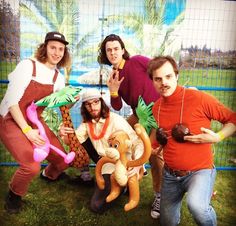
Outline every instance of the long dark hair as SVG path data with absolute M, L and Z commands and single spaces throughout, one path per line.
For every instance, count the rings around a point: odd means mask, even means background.
M 101 112 L 100 117 L 103 118 L 107 118 L 109 116 L 110 110 L 108 106 L 106 105 L 105 101 L 101 98 L 98 99 L 101 101 Z M 83 121 L 83 122 L 87 122 L 92 120 L 93 119 L 87 110 L 85 106 L 85 102 L 83 102 L 81 106 L 81 113 Z
M 47 47 L 48 41 L 44 42 L 46 43 L 41 43 L 36 50 L 34 55 L 36 59 L 40 62 L 44 64 L 45 63 L 47 62 Z M 58 69 L 62 67 L 66 67 L 70 65 L 71 61 L 70 52 L 69 54 L 69 50 L 65 45 L 65 49 L 63 57 L 59 63 L 58 62 L 57 67 Z
M 126 49 L 124 43 L 121 38 L 117 35 L 113 34 L 111 34 L 107 36 L 106 37 L 99 46 L 98 55 L 97 60 L 99 64 L 104 64 L 111 65 L 111 64 L 106 55 L 106 43 L 109 41 L 118 41 L 120 44 L 122 49 L 124 49 L 123 59 L 127 60 L 128 58 L 129 60 L 130 55 Z

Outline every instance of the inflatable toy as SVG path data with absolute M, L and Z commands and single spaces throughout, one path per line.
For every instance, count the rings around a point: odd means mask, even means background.
M 38 127 L 40 134 L 45 140 L 45 144 L 41 146 L 35 146 L 34 144 L 34 152 L 33 156 L 35 161 L 40 162 L 46 159 L 51 149 L 55 151 L 64 158 L 65 163 L 69 164 L 70 163 L 74 160 L 75 154 L 75 152 L 71 152 L 67 154 L 62 151 L 56 147 L 50 144 L 50 142 L 47 136 L 44 128 L 38 117 L 36 109 L 37 109 L 37 105 L 33 102 L 27 108 L 26 113 L 29 120 Z
M 74 128 L 70 113 L 70 108 L 68 105 L 74 104 L 77 100 L 77 95 L 81 92 L 82 88 L 78 87 L 67 86 L 57 92 L 53 93 L 50 95 L 36 102 L 37 107 L 38 106 L 44 106 L 50 108 L 60 107 L 59 108 L 61 112 L 62 120 L 64 126 L 74 129 Z M 69 147 L 71 152 L 75 152 L 75 156 L 73 161 L 70 165 L 76 168 L 82 168 L 89 165 L 90 159 L 85 149 L 80 143 L 75 133 L 74 131 L 74 133 L 69 136 L 68 135 L 69 143 Z
M 138 205 L 140 197 L 139 185 L 138 181 L 142 178 L 136 173 L 134 175 L 128 176 L 128 170 L 131 167 L 138 167 L 140 174 L 143 170 L 143 164 L 148 161 L 151 154 L 151 145 L 150 140 L 144 128 L 141 124 L 135 124 L 135 131 L 142 141 L 144 145 L 144 151 L 141 157 L 135 160 L 128 160 L 126 154 L 130 149 L 132 144 L 130 140 L 128 135 L 123 131 L 119 130 L 111 134 L 108 141 L 110 147 L 106 151 L 106 156 L 102 157 L 97 163 L 95 171 L 96 178 L 99 189 L 104 189 L 105 183 L 104 179 L 101 173 L 102 168 L 105 163 L 111 163 L 115 164 L 115 170 L 112 174 L 110 179 L 111 181 L 111 193 L 107 196 L 106 201 L 110 202 L 118 197 L 123 187 L 127 185 L 129 190 L 129 202 L 124 206 L 124 210 L 128 211 L 134 208 Z

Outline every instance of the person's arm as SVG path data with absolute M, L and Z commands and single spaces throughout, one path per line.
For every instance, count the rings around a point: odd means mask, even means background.
M 201 128 L 202 133 L 195 135 L 189 136 L 185 136 L 184 139 L 191 142 L 198 143 L 217 143 L 230 136 L 236 131 L 236 112 L 232 111 L 232 110 L 225 106 L 217 99 L 214 96 L 201 92 L 202 98 L 202 103 L 201 103 L 205 116 L 209 119 L 215 120 L 222 123 L 223 125 L 222 129 L 219 131 L 215 132 L 211 130 L 208 128 Z
M 18 104 L 16 105 L 14 105 L 9 108 L 9 111 L 15 121 L 25 135 L 33 144 L 38 145 L 43 145 L 45 144 L 45 140 L 40 135 L 38 129 L 32 129 L 30 125 L 28 125 L 28 124 L 23 116 L 23 115 Z
M 62 124 L 59 127 L 59 131 L 58 133 L 61 138 L 62 139 L 64 143 L 68 145 L 69 143 L 68 135 L 71 134 L 75 133 L 80 143 L 81 143 L 85 142 L 88 137 L 88 133 L 86 125 L 86 123 L 82 123 L 74 132 L 74 129 L 70 127 L 67 127 Z
M 153 155 L 157 155 L 162 149 L 162 147 L 158 142 L 156 139 L 156 129 L 154 128 L 152 128 L 149 136 L 151 142 L 152 150 L 151 154 Z
M 22 60 L 16 67 L 8 76 L 9 83 L 5 94 L 3 99 L 1 103 L 0 112 L 1 116 L 6 116 L 9 111 L 10 107 L 18 104 L 22 97 L 26 88 L 30 82 L 32 77 L 33 66 L 31 61 L 29 60 Z
M 201 130 L 203 133 L 196 135 L 186 136 L 185 135 L 184 140 L 189 141 L 195 143 L 215 143 L 219 142 L 228 137 L 232 135 L 236 132 L 236 125 L 232 123 L 227 123 L 225 124 L 224 124 L 221 130 L 217 132 L 216 133 L 211 130 L 205 128 L 201 128 Z

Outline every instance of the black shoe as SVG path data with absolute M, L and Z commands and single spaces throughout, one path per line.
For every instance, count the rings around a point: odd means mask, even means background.
M 82 175 L 78 176 L 69 180 L 68 183 L 72 185 L 82 185 L 90 187 L 93 187 L 95 183 L 94 180 L 93 176 L 90 180 L 85 180 L 80 176 Z
M 146 169 L 143 174 L 143 176 L 147 176 L 148 175 L 148 171 Z
M 129 190 L 128 186 L 125 186 L 123 189 L 122 193 L 121 194 L 128 196 L 129 196 Z
M 63 180 L 68 180 L 71 178 L 64 172 L 62 173 L 54 180 L 51 179 L 46 176 L 45 177 L 41 171 L 40 176 L 40 178 L 48 182 L 53 182 Z
M 14 194 L 10 189 L 9 192 L 6 198 L 4 207 L 6 211 L 10 214 L 16 214 L 20 212 L 22 208 L 22 201 L 21 196 Z

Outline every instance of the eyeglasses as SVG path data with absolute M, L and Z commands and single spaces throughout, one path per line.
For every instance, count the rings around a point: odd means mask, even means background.
M 90 108 L 92 107 L 90 106 L 95 106 L 99 104 L 100 102 L 100 100 L 98 99 L 96 99 L 90 102 L 86 101 L 85 103 L 85 107 Z
M 184 140 L 184 136 L 189 135 L 191 135 L 189 128 L 182 124 L 183 123 L 178 123 L 173 127 L 171 131 L 171 135 L 174 139 L 177 142 L 182 143 L 187 142 Z M 156 139 L 159 143 L 160 145 L 165 146 L 167 144 L 168 140 L 168 134 L 167 132 L 169 131 L 164 131 L 164 129 L 162 128 L 158 128 L 156 132 Z

